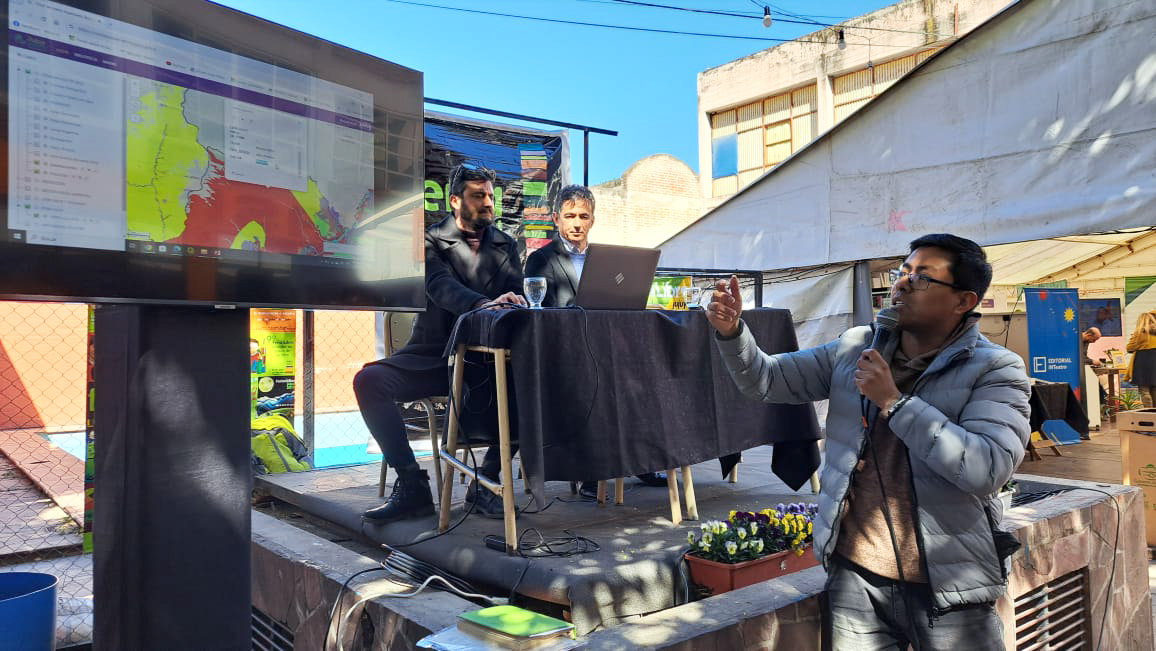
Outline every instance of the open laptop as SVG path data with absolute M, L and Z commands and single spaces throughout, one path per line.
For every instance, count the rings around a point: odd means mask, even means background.
M 586 257 L 575 300 L 575 304 L 586 309 L 644 310 L 655 273 L 660 253 L 660 249 L 630 247 L 591 243 L 588 247 Z

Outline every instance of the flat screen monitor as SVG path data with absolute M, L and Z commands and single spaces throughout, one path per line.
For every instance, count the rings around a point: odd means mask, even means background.
M 421 73 L 201 0 L 1 0 L 7 36 L 0 73 L 7 92 L 0 108 L 5 146 L 0 225 L 0 298 L 78 301 L 332 308 L 423 308 L 425 303 L 422 214 L 423 148 L 423 82 Z
M 1118 337 L 1123 336 L 1122 314 L 1119 298 L 1086 299 L 1082 298 L 1079 301 L 1079 321 L 1081 332 L 1093 327 L 1098 328 L 1104 337 Z

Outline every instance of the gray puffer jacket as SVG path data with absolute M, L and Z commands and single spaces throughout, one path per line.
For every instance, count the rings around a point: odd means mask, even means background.
M 1002 517 L 1002 507 L 995 495 L 1010 478 L 1023 457 L 1029 434 L 1029 382 L 1020 356 L 982 337 L 975 323 L 938 354 L 916 383 L 910 400 L 896 412 L 888 425 L 908 448 L 917 518 L 916 529 L 936 610 L 994 601 L 1004 592 L 1005 576 L 996 553 L 992 530 Z M 746 326 L 735 340 L 715 340 L 734 379 L 743 393 L 767 402 L 799 404 L 829 398 L 819 507 L 814 529 L 815 549 L 826 567 L 834 550 L 851 479 L 864 445 L 860 395 L 852 379 L 859 356 L 872 340 L 871 327 L 854 327 L 824 346 L 771 356 L 760 351 Z M 897 345 L 897 336 L 882 356 L 889 360 Z

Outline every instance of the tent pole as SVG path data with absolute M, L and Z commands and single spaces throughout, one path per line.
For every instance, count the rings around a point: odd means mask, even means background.
M 856 262 L 854 269 L 853 298 L 853 325 L 865 325 L 874 322 L 874 315 L 872 307 L 870 265 L 868 261 Z

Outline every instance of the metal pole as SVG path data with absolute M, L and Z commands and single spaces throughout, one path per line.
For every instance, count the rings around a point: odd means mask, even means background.
M 311 466 L 315 463 L 315 398 L 314 394 L 315 380 L 315 331 L 314 310 L 303 310 L 303 340 L 302 344 L 303 352 L 302 388 L 303 410 L 303 440 L 309 452 L 307 459 Z
M 870 275 L 870 263 L 866 261 L 856 262 L 854 268 L 853 297 L 853 325 L 865 325 L 874 321 L 874 315 L 871 292 L 872 286 Z
M 584 151 L 583 162 L 584 166 L 583 185 L 589 187 L 589 137 L 590 133 L 589 129 L 583 129 L 584 139 Z

